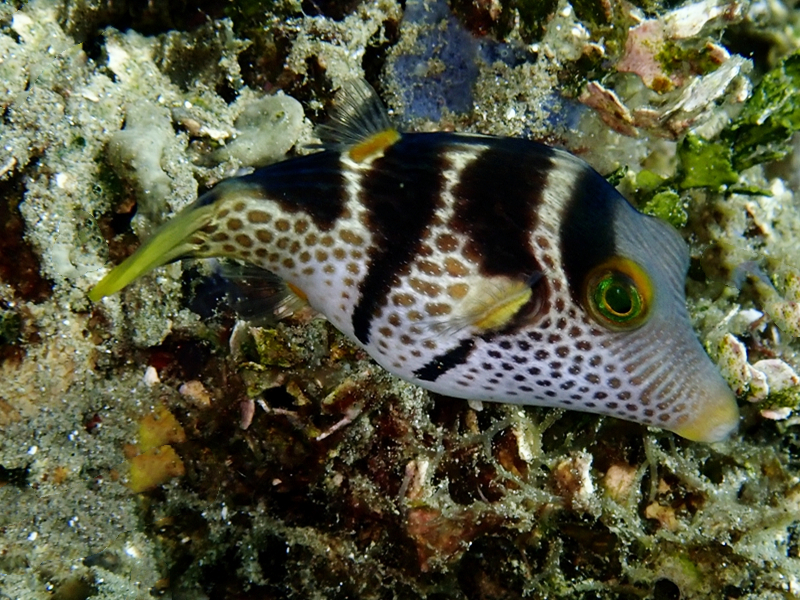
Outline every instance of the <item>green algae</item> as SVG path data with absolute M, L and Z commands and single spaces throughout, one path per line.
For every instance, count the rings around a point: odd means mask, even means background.
M 776 392 L 770 392 L 766 399 L 759 404 L 759 408 L 770 409 L 787 408 L 795 411 L 800 405 L 800 385 L 795 385 Z
M 31 464 L 29 488 L 0 487 L 0 500 L 20 508 L 0 517 L 0 595 L 40 600 L 71 579 L 85 577 L 103 598 L 148 598 L 153 593 L 178 597 L 439 598 L 718 598 L 724 595 L 750 600 L 785 597 L 798 570 L 795 432 L 777 435 L 771 425 L 749 421 L 740 436 L 711 448 L 688 443 L 662 433 L 592 416 L 487 404 L 480 412 L 461 402 L 430 395 L 388 376 L 339 334 L 330 345 L 320 343 L 320 323 L 269 330 L 253 353 L 286 366 L 261 367 L 269 384 L 250 390 L 236 378 L 249 364 L 229 355 L 219 316 L 201 324 L 181 316 L 180 268 L 176 265 L 130 293 L 90 308 L 81 297 L 89 282 L 61 278 L 52 298 L 41 309 L 24 302 L 25 319 L 40 332 L 41 348 L 25 341 L 23 368 L 0 383 L 0 419 L 7 401 L 21 410 L 29 398 L 42 406 L 2 430 L 0 461 L 10 468 Z M 27 182 L 25 219 L 49 265 L 54 255 L 47 246 L 50 224 L 84 226 L 71 194 L 85 202 L 88 214 L 101 214 L 117 204 L 126 189 L 118 182 L 98 182 L 97 164 L 106 138 L 121 127 L 123 116 L 106 118 L 95 109 L 108 99 L 111 109 L 162 93 L 168 104 L 187 100 L 206 116 L 228 110 L 192 89 L 183 97 L 165 79 L 146 78 L 144 95 L 125 85 L 123 70 L 95 96 L 76 84 L 70 90 L 73 102 L 90 95 L 87 112 L 70 111 L 89 156 L 88 166 L 63 153 L 45 151 L 38 166 L 20 161 L 19 171 Z M 111 476 L 136 422 L 129 414 L 166 396 L 175 402 L 189 438 L 184 449 L 190 476 L 135 503 Z M 693 220 L 685 237 L 699 236 L 694 255 L 710 244 L 705 230 L 724 227 L 708 214 L 744 221 L 739 204 L 712 201 L 720 182 L 698 168 L 692 175 L 704 184 L 681 196 L 678 180 L 644 169 L 635 178 L 642 209 L 679 225 L 683 208 Z M 158 366 L 162 381 L 150 388 L 141 382 L 146 366 L 163 361 L 150 346 L 171 328 L 183 331 L 182 345 L 217 334 L 214 357 L 196 374 L 215 395 L 214 407 L 199 410 L 179 396 L 181 365 Z M 311 18 L 284 25 L 303 44 L 317 36 L 360 57 L 358 42 L 344 41 L 329 19 Z M 625 504 L 602 499 L 595 493 L 613 467 L 620 465 L 633 470 Z M 751 212 L 771 207 L 764 180 L 743 176 L 725 193 L 753 190 Z M 560 486 L 554 474 L 577 455 L 590 458 L 585 477 Z M 642 515 L 650 499 L 675 511 L 675 532 Z M 492 65 L 491 84 L 523 98 L 530 78 L 510 83 Z M 239 426 L 239 401 L 259 400 L 250 428 Z M 116 43 L 147 68 L 150 41 L 140 45 Z M 185 170 L 206 186 L 225 171 L 194 166 Z M 43 185 L 59 172 L 75 178 L 78 192 Z M 329 368 L 343 375 L 370 369 L 374 376 L 322 383 Z M 426 507 L 432 519 L 408 533 L 409 512 Z M 727 331 L 722 318 L 731 305 L 716 300 L 708 320 Z M 312 372 L 303 369 L 318 362 L 321 347 L 340 357 Z M 119 561 L 96 565 L 90 557 L 111 547 Z M 362 416 L 345 406 L 352 395 L 366 405 Z M 189 164 L 182 145 L 165 158 Z M 56 484 L 53 465 L 66 468 L 71 476 Z M 99 257 L 88 262 L 100 268 L 108 252 L 93 242 Z M 333 53 L 326 58 L 333 74 L 353 69 L 349 62 L 337 72 Z M 786 257 L 771 237 L 765 251 Z M 175 195 L 188 202 L 194 190 L 187 186 Z M 86 426 L 96 413 L 103 421 L 98 430 Z M 234 81 L 230 50 L 220 47 Z M 699 168 L 701 152 L 682 157 Z M 649 151 L 654 144 L 644 136 L 634 142 Z M 748 330 L 754 345 L 770 338 Z M 25 133 L 3 129 L 10 143 Z M 63 378 L 68 388 L 51 390 L 47 386 Z M 106 30 L 111 41 L 133 39 Z M 422 573 L 418 551 L 429 558 Z M 295 403 L 305 393 L 316 402 Z M 59 145 L 75 136 L 52 137 Z M 791 206 L 777 191 L 775 202 Z M 627 156 L 618 146 L 608 155 Z M 346 424 L 320 441 L 338 423 Z M 740 235 L 736 244 L 753 244 Z M 88 236 L 77 230 L 78 244 Z
M 647 169 L 644 169 L 635 174 L 635 181 L 637 192 L 652 193 L 665 184 L 669 179 Z
M 727 189 L 727 192 L 733 194 L 733 193 L 748 196 L 758 196 L 771 197 L 774 195 L 771 190 L 755 185 L 733 185 Z
M 673 227 L 680 229 L 686 226 L 688 219 L 687 204 L 686 200 L 675 188 L 674 178 L 665 177 L 646 169 L 637 172 L 634 178 L 635 196 L 637 200 L 637 205 L 642 212 L 670 223 Z
M 679 184 L 682 189 L 701 187 L 717 188 L 735 183 L 739 180 L 738 174 L 733 168 L 731 162 L 731 149 L 724 144 L 711 142 L 691 134 L 685 137 L 678 150 L 678 155 L 681 165 L 681 175 Z
M 800 90 L 800 52 L 796 52 L 782 60 L 779 65 L 765 75 L 756 87 L 737 118 L 723 130 L 717 140 L 705 140 L 693 134 L 687 135 L 679 148 L 682 173 L 681 188 L 708 187 L 715 188 L 736 183 L 741 171 L 755 165 L 784 158 L 791 150 L 791 137 L 800 127 L 800 103 L 796 101 Z
M 775 68 L 768 72 L 756 87 L 740 114 L 721 137 L 732 145 L 732 163 L 737 170 L 743 170 L 753 165 L 779 159 L 787 155 L 791 149 L 791 136 L 800 129 L 800 103 L 797 98 L 800 93 L 800 50 L 783 59 Z
M 660 217 L 678 227 L 685 226 L 688 217 L 678 195 L 669 189 L 673 184 L 682 190 L 705 188 L 716 190 L 727 186 L 728 192 L 754 196 L 772 196 L 771 191 L 759 186 L 740 183 L 740 171 L 755 165 L 783 158 L 791 151 L 791 137 L 800 127 L 800 104 L 796 100 L 800 90 L 800 51 L 783 59 L 779 65 L 764 76 L 737 118 L 714 139 L 705 139 L 693 133 L 687 134 L 679 145 L 677 152 L 679 167 L 676 178 L 663 178 L 645 169 L 636 174 L 636 184 L 640 195 L 655 194 L 642 205 L 644 212 Z M 666 54 L 671 47 L 662 50 Z M 665 54 L 659 59 L 667 59 Z
M 708 74 L 721 66 L 707 44 L 698 49 L 694 44 L 682 44 L 678 41 L 666 40 L 662 45 L 660 50 L 656 53 L 655 58 L 661 65 L 665 73 L 671 74 L 676 73 L 685 73 L 689 71 L 699 74 Z
M 683 200 L 677 192 L 670 190 L 665 190 L 657 193 L 641 207 L 642 212 L 659 218 L 669 223 L 674 227 L 679 229 L 684 227 L 688 220 L 688 214 Z

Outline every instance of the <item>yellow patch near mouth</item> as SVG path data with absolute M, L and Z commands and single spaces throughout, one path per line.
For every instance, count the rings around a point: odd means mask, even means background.
M 733 394 L 729 389 L 721 387 L 719 393 L 708 396 L 698 408 L 697 412 L 685 423 L 679 424 L 671 429 L 677 434 L 692 441 L 703 442 L 711 442 L 720 441 L 729 435 L 737 427 L 739 419 L 739 410 Z
M 355 162 L 359 163 L 374 159 L 382 156 L 386 149 L 394 144 L 401 138 L 401 134 L 395 129 L 389 129 L 379 132 L 369 137 L 352 147 L 348 153 L 350 158 Z

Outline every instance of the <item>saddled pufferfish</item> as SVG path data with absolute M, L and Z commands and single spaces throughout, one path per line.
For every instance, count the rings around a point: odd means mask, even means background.
M 186 257 L 223 257 L 249 263 L 273 273 L 392 373 L 434 392 L 460 398 L 565 408 L 612 416 L 667 429 L 693 441 L 720 441 L 738 425 L 738 408 L 733 394 L 691 330 L 683 288 L 689 260 L 685 243 L 666 223 L 638 212 L 591 166 L 567 152 L 528 140 L 455 133 L 401 133 L 392 127 L 377 95 L 365 81 L 345 85 L 336 97 L 330 123 L 320 128 L 322 151 L 292 158 L 219 183 L 172 219 L 130 257 L 114 269 L 88 294 L 93 301 L 115 292 L 157 266 Z

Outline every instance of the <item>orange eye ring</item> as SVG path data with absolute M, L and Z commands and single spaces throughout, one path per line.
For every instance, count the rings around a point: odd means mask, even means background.
M 627 258 L 616 256 L 605 261 L 590 271 L 584 287 L 584 303 L 589 313 L 595 321 L 612 330 L 625 331 L 636 329 L 645 323 L 649 315 L 653 296 L 653 287 L 650 278 L 639 264 Z

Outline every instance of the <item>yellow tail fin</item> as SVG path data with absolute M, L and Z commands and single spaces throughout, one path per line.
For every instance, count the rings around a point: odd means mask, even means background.
M 153 269 L 182 257 L 193 254 L 197 249 L 197 244 L 190 240 L 191 236 L 208 223 L 215 210 L 213 204 L 202 206 L 190 206 L 166 223 L 133 254 L 107 274 L 88 294 L 89 299 L 95 302 L 122 289 L 139 277 Z

